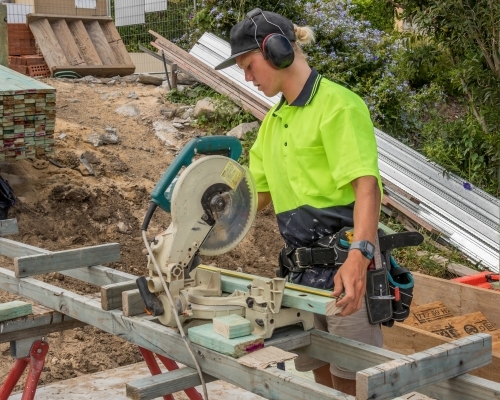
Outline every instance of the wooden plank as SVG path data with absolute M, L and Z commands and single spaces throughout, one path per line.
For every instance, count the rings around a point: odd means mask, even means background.
M 377 399 L 391 399 L 397 396 L 402 395 L 434 383 L 460 375 L 487 364 L 491 362 L 491 335 L 478 334 L 461 339 L 418 353 L 357 372 L 356 377 L 356 396 L 358 400 Z
M 110 46 L 113 50 L 116 58 L 119 64 L 129 65 L 133 65 L 133 62 L 127 50 L 115 25 L 113 21 L 101 21 L 101 27 L 108 42 Z
M 417 327 L 397 323 L 391 328 L 383 327 L 384 346 L 402 354 L 410 354 L 428 349 L 448 342 L 452 340 L 450 338 L 422 330 Z M 470 372 L 469 374 L 482 378 L 500 383 L 500 350 L 499 346 L 500 338 L 500 330 L 487 332 L 492 335 L 493 341 L 493 354 L 491 364 L 480 368 Z
M 186 351 L 184 339 L 175 331 L 145 318 L 131 317 L 125 317 L 119 310 L 103 311 L 99 302 L 58 287 L 30 278 L 19 279 L 15 277 L 13 272 L 0 267 L 0 289 L 28 298 L 41 303 L 50 308 L 60 310 L 64 313 L 135 344 L 179 362 L 193 368 L 194 364 L 190 354 Z M 271 367 L 264 370 L 251 369 L 238 363 L 237 360 L 214 351 L 192 343 L 191 348 L 204 373 L 231 383 L 267 398 L 278 398 L 290 400 L 302 400 L 306 398 L 313 398 L 317 400 L 354 400 L 354 397 L 315 383 L 308 379 Z
M 250 335 L 252 331 L 252 329 L 250 321 L 239 315 L 233 314 L 219 317 L 213 317 L 213 326 L 214 332 L 224 337 L 230 339 Z
M 50 254 L 41 254 L 14 258 L 14 268 L 17 277 L 24 277 L 51 272 L 56 272 L 76 268 L 86 267 L 103 263 L 115 262 L 120 260 L 120 251 L 118 243 L 109 243 L 111 244 L 100 245 L 76 249 L 54 252 Z
M 128 273 L 102 266 L 95 266 L 76 269 L 61 272 L 62 274 L 94 285 L 99 286 L 128 281 L 135 280 L 139 277 Z M 52 254 L 51 251 L 43 249 L 33 246 L 4 238 L 0 238 L 0 255 L 12 258 L 41 254 Z
M 482 312 L 477 312 L 476 313 L 472 313 L 424 323 L 417 327 L 420 329 L 453 339 L 467 336 L 476 333 L 489 333 L 495 330 L 495 328 Z
M 262 337 L 255 335 L 249 335 L 230 339 L 222 336 L 213 331 L 213 323 L 208 323 L 206 324 L 197 326 L 188 329 L 188 335 L 190 342 L 198 344 L 209 349 L 215 350 L 217 353 L 221 353 L 230 356 L 234 358 L 238 358 L 255 350 L 264 347 L 264 341 Z
M 87 65 L 77 45 L 72 36 L 66 21 L 67 20 L 62 19 L 51 22 L 51 26 L 53 31 L 70 65 Z
M 22 301 L 17 300 L 6 303 L 0 303 L 0 321 L 4 321 L 14 319 L 19 317 L 28 315 L 32 313 L 32 304 Z
M 113 21 L 112 17 L 100 16 L 76 16 L 78 15 L 72 16 L 68 15 L 48 14 L 35 13 L 27 15 L 27 22 L 28 24 L 35 21 L 42 19 L 46 19 L 51 22 L 63 19 L 69 22 L 81 20 L 82 22 L 91 21 L 95 20 L 105 22 L 109 21 Z
M 0 220 L 0 236 L 16 234 L 20 232 L 19 231 L 17 223 L 17 219 L 13 218 L 15 219 L 10 219 Z
M 64 65 L 58 66 L 54 68 L 54 72 L 65 71 L 72 71 L 77 73 L 82 76 L 90 75 L 102 77 L 124 76 L 132 74 L 135 72 L 135 65 L 109 65 L 95 66 L 91 65 L 83 66 L 74 66 Z
M 311 344 L 296 350 L 296 352 L 306 354 L 318 359 L 341 366 L 349 370 L 358 371 L 384 363 L 388 361 L 401 358 L 401 354 L 395 352 L 354 341 L 326 332 L 311 330 Z M 419 392 L 438 399 L 471 400 L 477 400 L 492 399 L 500 393 L 500 383 L 494 382 L 468 374 L 464 374 L 454 378 L 439 382 L 425 388 L 420 389 Z M 393 329 L 395 327 L 384 329 L 384 334 Z M 437 346 L 444 342 L 437 342 Z
M 100 59 L 104 65 L 110 65 L 121 64 L 116 58 L 113 51 L 110 46 L 98 21 L 92 21 L 84 24 L 88 34 L 98 54 Z
M 126 384 L 126 393 L 127 397 L 136 400 L 147 400 L 154 399 L 159 397 L 195 387 L 201 384 L 200 378 L 196 369 L 185 367 L 157 375 L 135 380 Z M 205 382 L 208 383 L 215 379 L 210 376 L 204 375 Z
M 104 310 L 109 310 L 116 309 L 122 307 L 122 292 L 132 290 L 137 288 L 137 285 L 135 281 L 130 281 L 118 283 L 107 285 L 101 287 L 101 305 Z
M 145 313 L 145 306 L 141 296 L 138 289 L 133 290 L 125 291 L 122 294 L 122 308 L 124 316 L 133 316 Z
M 452 317 L 453 315 L 446 305 L 440 301 L 437 301 L 432 303 L 419 306 L 412 306 L 410 309 L 410 315 L 404 322 L 405 325 L 417 326 L 425 323 Z
M 69 29 L 79 49 L 81 54 L 85 61 L 89 66 L 104 65 L 98 54 L 85 28 L 84 23 L 80 20 L 75 20 L 68 23 Z M 58 67 L 71 65 L 67 62 L 57 64 Z
M 50 70 L 59 65 L 68 65 L 69 63 L 47 19 L 40 19 L 28 24 L 37 42 L 39 48 L 42 53 L 47 64 Z
M 495 327 L 500 328 L 500 314 L 497 307 L 500 303 L 500 292 L 494 290 L 479 288 L 469 285 L 456 282 L 433 277 L 418 273 L 413 273 L 415 284 L 413 293 L 414 301 L 418 304 L 425 304 L 437 301 L 442 301 L 450 310 L 455 315 L 460 315 L 474 312 L 481 311 Z

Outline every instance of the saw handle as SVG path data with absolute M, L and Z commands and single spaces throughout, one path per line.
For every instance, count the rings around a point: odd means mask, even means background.
M 229 136 L 208 136 L 197 138 L 192 140 L 184 147 L 165 172 L 155 187 L 151 195 L 151 201 L 165 211 L 170 213 L 171 207 L 170 201 L 173 189 L 172 183 L 182 168 L 191 164 L 192 160 L 196 154 L 212 154 L 216 153 L 227 152 L 228 157 L 236 161 L 238 160 L 242 152 L 242 147 L 239 139 Z

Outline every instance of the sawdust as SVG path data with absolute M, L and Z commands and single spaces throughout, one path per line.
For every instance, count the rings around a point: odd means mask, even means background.
M 194 137 L 203 133 L 192 127 L 186 127 L 178 134 L 169 136 L 168 142 L 161 141 L 153 129 L 154 121 L 165 121 L 161 109 L 180 107 L 164 102 L 161 91 L 154 86 L 122 82 L 117 86 L 46 79 L 46 83 L 57 89 L 57 108 L 55 154 L 43 163 L 25 160 L 0 165 L 0 175 L 12 185 L 18 200 L 16 205 L 9 210 L 9 218 L 17 218 L 20 233 L 8 238 L 48 250 L 60 250 L 116 242 L 120 244 L 121 261 L 107 266 L 138 275 L 145 275 L 147 270 L 140 230 L 142 220 L 149 204 L 149 196 L 156 183 L 173 159 L 177 150 Z M 48 334 L 50 349 L 40 381 L 43 384 L 130 364 L 142 360 L 136 346 L 89 326 L 63 332 Z M 204 262 L 224 268 L 233 269 L 241 268 L 246 273 L 272 277 L 277 266 L 277 255 L 282 243 L 272 209 L 268 208 L 258 216 L 252 229 L 243 241 L 231 252 L 217 257 L 204 258 Z M 48 274 L 38 278 L 44 281 L 83 294 L 98 293 L 98 288 L 58 274 Z M 0 382 L 3 382 L 14 362 L 9 353 L 9 343 L 0 344 Z M 169 215 L 158 210 L 150 223 L 149 234 L 153 235 L 169 226 Z M 115 128 L 120 143 L 94 146 L 91 139 L 106 133 L 106 128 Z M 133 106 L 140 113 L 136 116 L 123 116 L 114 111 L 121 106 Z M 0 290 L 0 303 L 19 298 Z M 90 176 L 88 170 L 79 160 L 83 153 L 95 174 Z M 12 268 L 12 261 L 1 257 L 3 267 Z M 15 390 L 22 390 L 23 377 Z

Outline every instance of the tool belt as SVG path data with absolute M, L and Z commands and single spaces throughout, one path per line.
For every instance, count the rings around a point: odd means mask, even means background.
M 391 326 L 397 321 L 404 321 L 409 315 L 414 283 L 413 278 L 409 270 L 398 265 L 389 252 L 395 248 L 418 245 L 424 240 L 419 232 L 407 232 L 385 235 L 383 231 L 378 230 L 382 268 L 367 271 L 366 303 L 370 323 Z M 337 270 L 347 259 L 350 243 L 349 238 L 352 234 L 353 228 L 345 227 L 335 234 L 320 239 L 307 247 L 296 248 L 285 245 L 280 252 L 279 259 L 279 269 L 275 272 L 278 277 L 287 278 L 292 282 L 323 289 L 333 289 L 333 278 Z M 327 276 L 331 280 L 326 287 L 323 282 L 321 287 L 316 284 L 322 280 L 305 278 L 312 269 L 319 275 Z M 321 269 L 327 269 L 331 270 L 331 274 Z

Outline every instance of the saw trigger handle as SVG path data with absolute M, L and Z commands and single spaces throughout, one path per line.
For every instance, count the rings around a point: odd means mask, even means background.
M 227 151 L 229 157 L 237 162 L 242 152 L 242 147 L 240 141 L 236 137 L 217 135 L 215 136 L 208 136 L 197 138 L 192 140 L 184 147 L 165 172 L 155 187 L 151 195 L 151 201 L 165 211 L 170 213 L 171 207 L 171 198 L 176 177 L 182 168 L 190 165 L 193 159 L 196 154 L 212 154 Z

